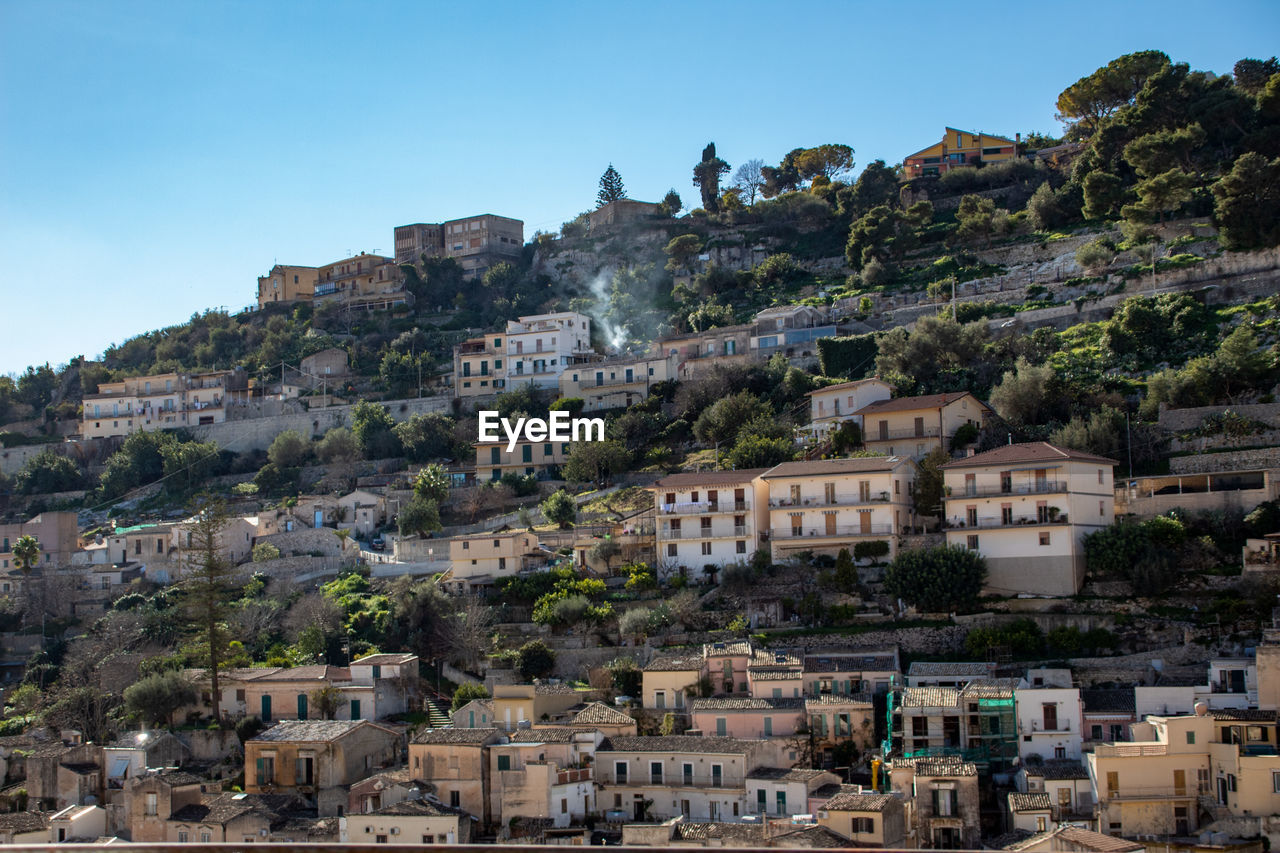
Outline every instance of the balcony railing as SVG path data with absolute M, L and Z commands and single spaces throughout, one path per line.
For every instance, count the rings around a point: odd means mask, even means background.
M 734 512 L 745 512 L 748 508 L 747 501 L 715 501 L 679 502 L 672 504 L 659 504 L 659 512 L 668 515 L 699 514 L 708 514 Z
M 1095 746 L 1094 752 L 1095 758 L 1123 758 L 1153 756 L 1162 756 L 1167 754 L 1167 745 L 1162 743 L 1100 743 Z
M 1117 789 L 1103 789 L 1099 791 L 1099 799 L 1104 802 L 1108 800 L 1136 800 L 1192 798 L 1210 793 L 1209 785 L 1205 783 L 1196 783 L 1180 787 L 1174 786 L 1122 786 Z
M 691 775 L 676 773 L 654 775 L 648 772 L 631 777 L 624 777 L 614 781 L 611 777 L 598 780 L 605 785 L 656 786 L 678 788 L 740 788 L 743 783 L 740 779 L 735 786 L 728 774 L 714 777 L 710 774 L 696 772 Z
M 1246 685 L 1240 684 L 1226 684 L 1219 682 L 1212 683 L 1211 692 L 1217 694 L 1235 694 L 1239 695 L 1248 693 Z
M 902 430 L 867 430 L 864 436 L 865 442 L 897 440 L 917 438 L 939 438 L 942 430 L 938 427 L 927 427 L 921 430 L 910 429 Z
M 1043 732 L 1047 733 L 1066 732 L 1070 732 L 1070 722 L 1067 720 L 1059 720 L 1051 726 L 1040 720 L 1033 720 L 1031 726 L 1031 732 Z
M 1012 483 L 1007 487 L 963 488 L 956 489 L 946 494 L 945 499 L 952 500 L 968 497 L 1000 497 L 1026 495 L 1053 494 L 1066 492 L 1068 488 L 1068 481 L 1056 480 L 1046 480 L 1027 483 Z
M 881 504 L 890 502 L 890 493 L 886 491 L 871 492 L 864 496 L 860 494 L 835 494 L 829 501 L 825 496 L 821 497 L 801 498 L 798 502 L 789 498 L 771 499 L 769 503 L 770 508 L 802 508 L 806 507 L 817 508 L 833 506 L 850 506 L 870 504 Z
M 884 536 L 893 534 L 893 525 L 885 523 L 866 525 L 836 525 L 832 527 L 802 527 L 772 528 L 771 535 L 774 539 L 787 540 L 865 536 L 874 535 Z
M 945 527 L 952 529 L 990 529 L 1025 526 L 1061 525 L 1069 523 L 1067 513 L 1062 513 L 1055 516 L 1046 516 L 1042 518 L 1034 516 L 1016 516 L 1007 521 L 1003 517 L 981 516 L 974 520 L 958 517 L 953 517 L 946 520 Z

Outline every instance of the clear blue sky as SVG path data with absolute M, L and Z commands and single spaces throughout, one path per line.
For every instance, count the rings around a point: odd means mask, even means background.
M 1065 86 L 1122 53 L 1156 47 L 1193 67 L 1227 73 L 1238 58 L 1271 56 L 1280 46 L 1280 2 L 1079 2 L 1060 4 L 657 2 L 630 3 L 148 2 L 0 1 L 0 257 L 3 261 L 0 373 L 101 353 L 106 346 L 219 305 L 235 310 L 254 302 L 256 279 L 276 262 L 319 265 L 360 250 L 391 253 L 394 225 L 492 212 L 524 219 L 526 239 L 592 207 L 600 174 L 612 161 L 632 198 L 657 201 L 670 186 L 692 201 L 691 168 L 709 139 L 732 166 L 752 157 L 775 163 L 791 148 L 839 141 L 854 146 L 859 167 L 878 157 L 892 163 L 939 138 L 944 125 L 1001 133 L 1060 130 L 1053 118 L 1055 97 Z

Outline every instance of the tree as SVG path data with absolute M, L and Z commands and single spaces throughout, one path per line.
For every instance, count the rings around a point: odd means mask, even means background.
M 400 508 L 397 518 L 399 532 L 403 536 L 420 535 L 442 529 L 437 502 L 433 500 L 416 495 Z
M 576 442 L 571 447 L 570 453 L 561 473 L 571 482 L 603 483 L 612 475 L 626 470 L 631 461 L 631 455 L 620 441 L 610 439 L 602 442 Z
M 1230 171 L 1217 181 L 1212 188 L 1215 201 L 1214 217 L 1221 230 L 1221 237 L 1224 247 L 1235 251 L 1267 247 L 1280 243 L 1280 158 L 1269 161 L 1255 151 L 1239 156 Z
M 26 462 L 15 478 L 14 483 L 15 490 L 22 494 L 45 494 L 77 490 L 84 485 L 84 477 L 79 467 L 72 459 L 48 447 Z
M 724 457 L 724 465 L 735 470 L 743 470 L 753 468 L 767 468 L 794 459 L 796 451 L 795 443 L 786 438 L 773 438 L 755 434 L 741 436 L 733 447 Z
M 251 553 L 253 562 L 266 562 L 280 558 L 282 553 L 280 549 L 272 543 L 266 542 L 260 542 L 254 545 Z
M 1063 216 L 1057 197 L 1053 191 L 1047 179 L 1034 191 L 1026 206 L 1028 220 L 1035 231 L 1044 231 L 1057 226 L 1062 222 Z
M 438 504 L 445 502 L 448 497 L 451 479 L 446 469 L 441 465 L 433 463 L 423 467 L 416 476 L 414 482 L 414 492 L 416 496 L 433 501 Z
M 1089 136 L 1097 131 L 1103 120 L 1122 106 L 1131 103 L 1149 78 L 1170 65 L 1169 57 L 1162 52 L 1149 50 L 1124 55 L 1071 85 L 1060 94 L 1057 103 L 1059 118 L 1066 122 L 1075 122 L 1079 127 L 1070 128 L 1079 135 Z
M 841 548 L 837 556 L 834 569 L 834 578 L 837 589 L 842 592 L 849 594 L 856 592 L 859 586 L 859 578 L 856 566 L 848 548 Z
M 895 171 L 885 165 L 885 161 L 878 159 L 868 165 L 848 191 L 841 190 L 840 194 L 842 213 L 852 218 L 860 217 L 875 207 L 893 205 L 899 197 L 900 185 Z
M 119 450 L 109 457 L 99 481 L 99 493 L 104 500 L 111 500 L 119 497 L 131 490 L 159 479 L 164 474 L 164 458 L 160 450 L 168 444 L 176 442 L 175 436 L 171 433 L 159 430 L 143 431 L 130 434 L 124 441 Z
M 1236 87 L 1250 95 L 1255 96 L 1264 89 L 1271 77 L 1280 72 L 1280 61 L 1274 56 L 1267 60 L 1261 60 L 1248 58 L 1237 61 L 1232 69 Z
M 15 566 L 20 572 L 23 578 L 23 590 L 28 599 L 31 600 L 30 578 L 33 568 L 40 560 L 40 544 L 35 537 L 28 535 L 23 535 L 16 540 L 12 546 L 12 550 Z
M 916 511 L 921 516 L 940 516 L 942 511 L 942 499 L 944 491 L 942 466 L 951 461 L 950 455 L 942 448 L 938 446 L 921 460 L 916 478 L 914 499 Z
M 309 693 L 308 697 L 310 705 L 323 720 L 333 720 L 344 702 L 344 695 L 340 689 L 331 684 L 327 684 Z
M 429 413 L 414 415 L 394 427 L 393 431 L 403 447 L 406 457 L 412 462 L 427 462 L 435 459 L 452 457 L 455 453 L 454 431 L 457 424 L 453 419 L 437 413 Z
M 698 235 L 691 233 L 677 236 L 671 239 L 663 249 L 668 256 L 665 269 L 673 273 L 689 269 L 690 263 L 703 249 L 703 242 Z
M 275 437 L 268 449 L 267 454 L 269 461 L 281 468 L 292 468 L 301 465 L 309 450 L 309 442 L 298 431 L 289 429 L 281 432 Z
M 453 692 L 451 703 L 451 713 L 456 711 L 475 699 L 489 698 L 490 694 L 483 684 L 473 681 L 460 684 Z
M 1122 449 L 1121 437 L 1124 424 L 1123 415 L 1115 409 L 1105 406 L 1091 413 L 1087 417 L 1079 416 L 1074 417 L 1064 425 L 1050 433 L 1049 442 L 1062 447 L 1105 456 L 1118 456 Z
M 594 561 L 603 562 L 607 573 L 612 574 L 612 561 L 623 553 L 621 546 L 611 538 L 606 538 L 596 543 L 588 552 L 589 558 Z
M 352 430 L 361 451 L 367 459 L 385 458 L 398 455 L 402 450 L 400 443 L 393 431 L 395 422 L 385 408 L 380 404 L 361 399 L 351 410 Z
M 854 165 L 852 157 L 854 152 L 850 146 L 842 144 L 826 144 L 802 150 L 795 160 L 798 169 L 802 179 L 812 180 L 818 178 L 822 178 L 829 182 L 834 180 L 852 170 Z
M 625 198 L 625 190 L 621 176 L 610 163 L 599 181 L 599 191 L 597 197 L 597 206 L 601 207 L 609 203 Z
M 571 496 L 563 489 L 559 489 L 540 504 L 540 508 L 547 520 L 558 525 L 560 529 L 565 530 L 570 529 L 577 516 L 577 505 Z
M 991 236 L 995 229 L 996 206 L 994 200 L 971 194 L 963 196 L 956 213 L 957 229 L 956 236 L 962 240 L 971 240 L 981 237 L 985 245 L 990 246 Z
M 764 185 L 764 178 L 762 170 L 765 163 L 759 159 L 751 159 L 742 163 L 734 173 L 733 178 L 733 186 L 740 191 L 741 197 L 745 204 L 753 206 Z
M 1096 239 L 1080 246 L 1075 253 L 1076 262 L 1089 273 L 1096 274 L 1110 264 L 1115 256 L 1115 251 L 1105 242 L 1101 239 Z
M 188 618 L 200 642 L 210 680 L 213 716 L 221 720 L 221 699 L 219 676 L 230 638 L 225 622 L 230 606 L 233 567 L 224 556 L 222 538 L 227 525 L 226 506 L 218 499 L 205 498 L 196 503 L 189 531 L 191 546 L 187 565 L 184 601 Z
M 517 668 L 523 680 L 530 681 L 536 678 L 543 678 L 549 675 L 554 671 L 556 656 L 553 650 L 549 648 L 544 641 L 539 639 L 529 641 L 519 648 L 517 656 Z
M 323 464 L 347 464 L 352 463 L 359 459 L 360 451 L 359 444 L 354 434 L 347 427 L 336 427 L 327 431 L 316 445 L 316 455 Z
M 976 551 L 957 546 L 940 546 L 927 549 L 901 551 L 889 565 L 885 573 L 884 586 L 886 591 L 926 611 L 941 612 L 970 606 L 975 603 L 985 581 L 987 570 L 984 558 Z
M 1036 366 L 1019 356 L 1013 370 L 1005 372 L 1000 382 L 993 387 L 989 398 L 990 406 L 1005 420 L 1018 425 L 1039 424 L 1049 405 L 1049 388 L 1054 376 L 1052 368 L 1046 365 Z
M 1124 211 L 1126 218 L 1133 218 L 1135 213 L 1144 216 L 1156 216 L 1158 224 L 1163 224 L 1165 214 L 1175 211 L 1191 200 L 1195 182 L 1194 177 L 1178 168 L 1172 168 L 1165 172 L 1155 175 L 1136 184 L 1135 190 L 1139 198 L 1139 204 L 1125 206 Z
M 683 209 L 683 203 L 681 198 L 674 188 L 670 188 L 664 197 L 661 204 L 668 216 L 674 217 Z
M 693 184 L 700 188 L 703 208 L 709 213 L 715 213 L 719 211 L 720 191 L 719 187 L 720 177 L 730 170 L 729 164 L 716 156 L 715 143 L 711 142 L 704 149 L 701 160 L 694 168 Z
M 772 418 L 774 409 L 770 403 L 757 397 L 749 391 L 742 391 L 731 396 L 720 399 L 703 411 L 694 424 L 693 431 L 699 441 L 709 444 L 732 443 L 744 425 L 758 417 Z
M 126 711 L 148 725 L 173 724 L 172 715 L 182 707 L 193 704 L 198 698 L 193 684 L 185 678 L 181 672 L 169 670 L 146 676 L 123 690 L 123 698 Z

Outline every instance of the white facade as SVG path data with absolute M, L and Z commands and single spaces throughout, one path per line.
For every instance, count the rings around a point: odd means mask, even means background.
M 674 355 L 614 359 L 573 365 L 561 374 L 559 381 L 560 397 L 581 398 L 584 402 L 584 412 L 590 412 L 627 407 L 648 397 L 651 386 L 658 382 L 676 379 L 678 358 Z
M 697 578 L 706 565 L 724 566 L 747 561 L 761 544 L 761 534 L 767 522 L 767 488 L 759 478 L 767 469 L 671 475 L 658 481 L 649 488 L 655 493 L 657 562 L 659 576 L 666 577 L 680 574 L 682 569 Z
M 1081 589 L 1085 571 L 1083 538 L 1114 523 L 1113 460 L 1063 449 L 1039 442 L 999 448 L 944 465 L 944 520 L 947 543 L 979 551 L 986 558 L 989 571 L 985 592 L 998 595 L 1036 594 L 1047 595 L 1074 595 Z
M 1078 688 L 1028 688 L 1015 690 L 1015 707 L 1017 716 L 1019 737 L 1019 754 L 1025 763 L 1029 755 L 1038 755 L 1044 759 L 1080 759 L 1082 754 L 1082 708 Z
M 1135 716 L 1140 720 L 1149 715 L 1167 716 L 1193 714 L 1196 698 L 1196 688 L 1192 686 L 1146 686 L 1138 685 L 1134 687 L 1135 705 Z
M 820 439 L 833 429 L 848 421 L 852 421 L 863 427 L 862 417 L 854 413 L 873 402 L 890 399 L 893 387 L 878 379 L 864 379 L 817 389 L 808 393 L 810 404 L 810 424 L 809 431 L 812 437 Z
M 505 373 L 508 388 L 528 383 L 536 388 L 558 388 L 559 378 L 567 366 L 592 354 L 590 339 L 590 317 L 576 312 L 562 312 L 524 317 L 508 322 L 506 329 L 507 362 Z

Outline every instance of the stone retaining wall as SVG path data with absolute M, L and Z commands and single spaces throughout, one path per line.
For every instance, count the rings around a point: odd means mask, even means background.
M 1170 462 L 1170 472 L 1174 475 L 1258 470 L 1280 468 L 1280 447 L 1249 450 L 1199 454 L 1189 456 L 1171 457 Z

